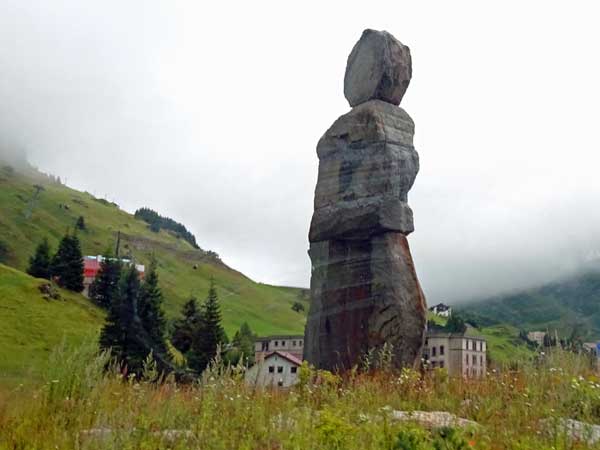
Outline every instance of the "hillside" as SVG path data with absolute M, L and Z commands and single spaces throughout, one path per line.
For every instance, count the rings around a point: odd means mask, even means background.
M 245 320 L 249 323 L 253 331 L 259 334 L 292 333 L 303 333 L 305 316 L 292 310 L 291 305 L 298 299 L 301 289 L 278 287 L 257 283 L 224 264 L 213 253 L 196 248 L 171 232 L 163 230 L 156 233 L 150 230 L 147 223 L 122 210 L 116 205 L 62 185 L 54 179 L 30 168 L 15 169 L 0 162 L 0 246 L 4 245 L 4 252 L 0 251 L 0 261 L 22 271 L 26 269 L 29 257 L 43 237 L 47 237 L 54 250 L 67 229 L 72 229 L 79 215 L 85 218 L 86 229 L 78 232 L 84 254 L 94 255 L 104 253 L 107 248 L 114 248 L 118 230 L 121 234 L 121 254 L 133 256 L 140 263 L 147 264 L 152 254 L 157 257 L 160 280 L 165 297 L 165 309 L 168 317 L 174 317 L 191 294 L 203 301 L 208 290 L 210 277 L 214 277 L 220 298 L 226 332 L 231 336 Z M 0 329 L 4 326 L 4 317 L 0 315 Z
M 0 264 L 0 349 L 0 379 L 4 382 L 22 382 L 28 378 L 37 378 L 43 369 L 50 351 L 64 340 L 70 343 L 78 343 L 87 338 L 95 339 L 104 320 L 104 312 L 94 306 L 83 296 L 59 289 L 61 300 L 45 300 L 39 289 L 40 283 L 45 285 L 46 281 L 33 278 L 19 271 Z M 28 372 L 30 376 L 24 377 Z
M 458 306 L 456 310 L 478 317 L 483 323 L 506 323 L 523 330 L 557 330 L 563 336 L 569 337 L 575 328 L 584 340 L 600 339 L 600 273 L 590 272 L 562 281 L 550 283 L 536 288 L 490 298 Z

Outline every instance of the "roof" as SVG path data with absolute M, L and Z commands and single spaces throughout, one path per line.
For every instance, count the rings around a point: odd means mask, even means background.
M 302 364 L 302 360 L 291 354 L 287 352 L 278 351 L 274 351 L 265 356 L 264 360 L 266 360 L 275 355 L 277 355 L 299 366 Z
M 428 309 L 431 310 L 438 309 L 442 310 L 446 310 L 450 309 L 450 305 L 449 307 L 448 305 L 441 303 L 438 304 L 433 306 Z
M 261 337 L 256 338 L 256 341 L 263 341 L 281 339 L 299 339 L 303 340 L 304 339 L 304 335 L 273 335 L 269 336 Z
M 487 339 L 483 336 L 474 334 L 470 334 L 468 331 L 464 333 L 452 333 L 444 331 L 428 330 L 425 337 L 432 338 L 465 338 L 485 341 Z

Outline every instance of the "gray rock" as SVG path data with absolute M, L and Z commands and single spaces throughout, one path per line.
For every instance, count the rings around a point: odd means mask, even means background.
M 414 422 L 426 428 L 431 428 L 429 429 L 446 427 L 459 428 L 478 428 L 479 424 L 474 421 L 462 418 L 448 412 L 442 411 L 392 411 L 392 419 L 404 422 Z
M 367 351 L 380 349 L 389 343 L 393 352 L 392 365 L 396 367 L 414 367 L 420 362 L 426 319 L 425 299 L 417 278 L 406 235 L 413 231 L 413 214 L 406 200 L 419 168 L 419 157 L 413 146 L 414 123 L 408 114 L 397 106 L 410 80 L 410 52 L 388 33 L 366 30 L 350 55 L 345 80 L 345 94 L 354 108 L 335 122 L 318 142 L 319 171 L 314 203 L 314 212 L 309 233 L 311 268 L 311 304 L 305 331 L 304 358 L 319 368 L 331 370 L 346 370 L 359 363 Z
M 386 343 L 391 344 L 393 352 L 393 366 L 398 367 L 414 367 L 420 359 L 426 320 L 426 308 L 424 295 L 419 284 L 406 237 L 400 233 L 384 233 L 365 240 L 334 240 L 311 243 L 309 252 L 312 263 L 311 289 L 312 301 L 305 332 L 304 358 L 317 367 L 329 370 L 346 370 L 359 363 L 362 357 L 371 349 L 379 349 Z
M 378 100 L 373 100 L 360 105 L 338 119 L 319 141 L 317 148 L 320 164 L 314 204 L 314 212 L 309 235 L 310 242 L 314 242 L 332 239 L 363 239 L 392 230 L 408 235 L 414 229 L 412 212 L 407 202 L 407 195 L 414 182 L 419 166 L 419 157 L 413 146 L 414 122 L 403 109 Z
M 349 56 L 344 79 L 344 95 L 352 107 L 373 99 L 379 99 L 395 105 L 399 105 L 409 85 L 412 74 L 412 66 L 410 50 L 386 31 L 380 31 L 365 29 Z
M 545 419 L 541 421 L 542 428 L 547 434 L 564 436 L 570 441 L 575 441 L 584 442 L 589 445 L 597 444 L 600 440 L 600 425 L 596 425 L 567 418 L 553 418 L 551 419 Z

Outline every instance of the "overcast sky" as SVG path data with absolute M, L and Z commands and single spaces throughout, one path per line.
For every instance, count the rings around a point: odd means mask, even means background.
M 364 28 L 386 29 L 412 49 L 413 79 L 401 105 L 416 122 L 415 146 L 421 157 L 421 170 L 408 197 L 415 214 L 415 231 L 409 238 L 417 269 L 429 302 L 456 301 L 499 292 L 560 277 L 597 258 L 600 253 L 600 181 L 599 172 L 600 40 L 597 2 L 589 1 L 452 1 L 233 2 L 0 0 L 0 140 L 6 147 L 26 149 L 31 163 L 66 180 L 68 185 L 117 202 L 128 212 L 145 205 L 186 224 L 203 248 L 219 252 L 225 262 L 258 281 L 308 287 L 310 275 L 307 236 L 317 172 L 316 142 L 333 121 L 350 109 L 342 94 L 346 58 Z

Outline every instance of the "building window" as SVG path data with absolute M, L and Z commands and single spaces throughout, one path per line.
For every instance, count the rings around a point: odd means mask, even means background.
M 443 345 L 440 346 L 440 351 L 439 353 L 440 355 L 444 355 L 444 350 L 445 350 Z
M 303 341 L 299 341 L 299 346 L 302 346 L 303 345 Z
M 275 370 L 274 366 L 269 366 L 268 371 L 269 369 L 269 373 L 274 373 L 274 368 Z
M 425 341 L 425 346 L 428 346 L 428 338 L 426 338 Z
M 475 341 L 473 341 L 472 345 L 472 349 L 476 351 L 476 346 L 477 342 Z
M 477 359 L 476 355 L 472 355 L 472 361 L 473 365 L 477 365 Z
M 278 345 L 278 341 L 275 341 L 274 344 L 277 348 Z
M 465 365 L 468 366 L 469 364 L 469 360 L 468 355 L 465 355 Z
M 436 362 L 434 361 L 431 362 L 431 367 L 434 368 L 436 367 Z
M 297 342 L 296 341 L 292 341 L 292 346 L 294 346 L 295 347 Z
M 281 346 L 285 346 L 285 341 L 282 341 L 281 344 Z
M 290 368 L 290 372 L 293 374 L 297 373 L 297 367 L 294 366 Z
M 483 366 L 483 357 L 481 354 L 480 359 L 480 365 Z
M 434 345 L 432 348 L 432 356 L 436 356 L 436 348 Z
M 283 366 L 278 366 L 277 369 L 277 373 L 283 373 Z
M 440 364 L 440 368 L 444 368 L 444 361 L 440 361 L 439 366 Z
M 483 343 L 481 340 L 479 343 L 479 351 L 483 351 Z

